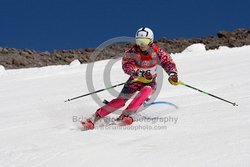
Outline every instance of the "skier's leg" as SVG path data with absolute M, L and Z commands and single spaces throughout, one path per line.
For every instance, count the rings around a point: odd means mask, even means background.
M 150 100 L 150 96 L 156 91 L 157 85 L 156 81 L 153 82 L 149 84 L 143 85 L 142 86 L 143 88 L 141 89 L 139 93 L 132 101 L 129 105 L 122 113 L 118 118 L 117 120 L 122 120 L 123 122 L 127 124 L 131 124 L 133 123 L 133 119 L 130 115 L 135 113 L 142 104 Z
M 97 110 L 93 116 L 84 122 L 81 121 L 82 125 L 88 129 L 93 129 L 94 127 L 94 123 L 98 121 L 100 119 L 117 110 L 125 105 L 126 101 L 132 97 L 135 93 L 137 91 L 142 87 L 142 84 L 140 83 L 134 82 L 130 82 L 133 80 L 131 79 L 130 78 L 124 86 L 118 98 L 114 99 L 110 102 Z
M 114 99 L 107 104 L 97 110 L 94 116 L 93 122 L 95 122 L 99 120 L 100 118 L 104 117 L 113 112 L 121 108 L 125 105 L 126 101 L 130 99 L 135 93 L 136 91 L 140 89 L 141 85 L 141 83 L 131 82 L 131 80 L 130 78 L 124 86 L 121 92 L 117 98 L 115 99 Z
M 87 129 L 94 129 L 94 125 L 97 121 L 111 113 L 120 108 L 124 106 L 125 104 L 125 99 L 121 98 L 117 97 L 119 98 L 114 99 L 107 104 L 97 110 L 90 118 L 85 121 L 86 122 L 81 121 L 82 125 Z
M 125 105 L 125 100 L 122 98 L 118 98 L 114 99 L 107 104 L 100 108 L 96 111 L 100 117 L 104 117 L 109 114 L 122 107 Z
M 149 100 L 150 102 L 151 97 L 155 92 L 157 88 L 157 82 L 155 81 L 152 82 L 148 85 L 152 88 L 152 92 L 150 96 L 146 99 L 144 103 L 148 102 Z
M 133 123 L 133 118 L 129 116 L 134 113 L 138 110 L 138 109 L 145 101 L 150 96 L 152 92 L 152 88 L 149 86 L 144 86 L 140 91 L 138 94 L 131 102 L 128 106 L 122 113 L 118 118 L 117 120 L 122 120 L 125 124 L 129 124 L 129 125 Z
M 129 115 L 135 113 L 138 109 L 145 101 L 146 99 L 147 101 L 148 97 L 150 97 L 152 93 L 152 89 L 151 86 L 144 86 L 140 91 L 138 94 L 131 102 L 128 106 L 123 112 L 124 115 Z

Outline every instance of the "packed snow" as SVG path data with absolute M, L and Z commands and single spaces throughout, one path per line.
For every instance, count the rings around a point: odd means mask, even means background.
M 204 44 L 198 43 L 196 44 L 195 44 L 188 46 L 185 50 L 184 49 L 182 53 L 190 52 L 195 53 L 202 52 L 206 51 L 205 46 Z
M 171 55 L 177 65 L 180 79 L 186 83 L 236 103 L 240 106 L 235 106 L 183 86 L 173 86 L 168 83 L 166 74 L 164 74 L 163 86 L 156 101 L 166 101 L 176 104 L 179 108 L 178 110 L 168 105 L 152 105 L 138 114 L 134 123 L 130 126 L 106 125 L 103 120 L 96 129 L 88 131 L 81 131 L 80 125 L 77 121 L 80 117 L 86 118 L 95 112 L 99 105 L 89 96 L 65 103 L 66 99 L 89 93 L 86 84 L 86 72 L 87 64 L 79 65 L 78 60 L 69 65 L 13 70 L 5 70 L 0 66 L 0 167 L 66 167 L 70 166 L 75 167 L 83 166 L 94 167 L 99 166 L 103 167 L 122 166 L 136 167 L 141 166 L 145 167 L 150 166 L 163 167 L 167 166 L 176 167 L 247 167 L 250 163 L 250 80 L 249 76 L 250 70 L 250 46 L 235 48 L 220 47 L 220 49 L 205 51 L 203 44 L 190 46 L 185 52 Z M 95 62 L 93 76 L 95 90 L 104 88 L 103 77 L 103 71 L 110 60 Z M 122 72 L 120 59 L 112 67 L 110 75 L 112 85 L 127 81 L 128 76 Z M 100 98 L 110 100 L 114 98 L 107 90 L 98 94 Z M 112 114 L 107 118 L 116 118 L 118 114 Z M 116 87 L 115 91 L 120 91 L 122 87 Z
M 5 73 L 5 69 L 1 64 L 0 66 L 0 75 L 4 73 Z

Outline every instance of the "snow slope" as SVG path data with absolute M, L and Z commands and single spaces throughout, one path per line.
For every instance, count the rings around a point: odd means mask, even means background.
M 224 46 L 217 50 L 204 51 L 201 45 L 194 45 L 180 54 L 172 55 L 177 64 L 181 80 L 189 84 L 219 96 L 238 103 L 238 108 L 234 106 L 182 86 L 171 86 L 165 78 L 162 90 L 157 99 L 159 101 L 169 101 L 179 106 L 179 110 L 167 105 L 154 105 L 141 112 L 137 118 L 148 118 L 144 120 L 139 120 L 129 127 L 120 127 L 115 125 L 100 127 L 92 131 L 80 131 L 79 124 L 72 118 L 81 116 L 88 117 L 99 107 L 90 96 L 66 103 L 65 100 L 88 92 L 85 80 L 85 73 L 87 65 L 80 65 L 76 62 L 69 66 L 52 66 L 48 67 L 14 70 L 5 70 L 1 67 L 0 80 L 0 167 L 35 167 L 100 166 L 104 167 L 121 166 L 136 166 L 207 167 L 247 167 L 250 163 L 250 79 L 249 75 L 250 71 L 250 46 L 230 49 Z M 102 71 L 109 60 L 95 63 L 94 73 L 95 89 L 104 88 Z M 119 61 L 112 68 L 111 75 L 112 85 L 126 81 L 127 77 L 122 71 Z M 97 94 L 102 98 L 113 99 L 108 91 Z M 118 117 L 114 113 L 109 118 Z M 118 86 L 117 91 L 122 89 Z

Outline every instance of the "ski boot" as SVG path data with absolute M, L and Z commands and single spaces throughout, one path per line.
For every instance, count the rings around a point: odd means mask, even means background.
M 89 119 L 87 119 L 84 123 L 81 119 L 80 122 L 83 126 L 84 130 L 89 130 L 90 128 L 90 130 L 94 129 L 94 123 Z
M 120 121 L 125 124 L 130 125 L 133 123 L 133 118 L 128 115 L 121 114 L 117 119 L 117 121 Z
M 90 128 L 90 130 L 94 129 L 94 123 L 98 121 L 101 117 L 98 113 L 95 113 L 93 116 L 85 121 L 80 120 L 80 122 L 83 126 L 84 130 L 89 130 Z

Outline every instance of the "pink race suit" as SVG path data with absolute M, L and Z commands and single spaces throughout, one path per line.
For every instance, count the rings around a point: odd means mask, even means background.
M 156 69 L 157 65 L 160 65 L 164 69 L 167 74 L 173 73 L 177 73 L 176 66 L 171 57 L 168 53 L 163 51 L 163 50 L 158 48 L 155 44 L 151 44 L 149 49 L 145 52 L 141 51 L 139 47 L 135 45 L 131 48 L 125 51 L 125 54 L 122 60 L 122 68 L 126 74 L 130 75 L 130 77 L 124 86 L 119 96 L 111 101 L 107 104 L 97 110 L 96 112 L 100 117 L 104 117 L 109 114 L 123 107 L 128 100 L 139 90 L 139 93 L 132 101 L 128 106 L 122 113 L 129 113 L 131 114 L 137 111 L 137 110 L 145 101 L 155 91 L 157 86 L 156 81 L 157 74 Z M 150 83 L 144 83 L 140 81 L 133 82 L 134 79 L 138 77 L 137 70 L 149 71 L 152 75 L 152 79 Z

